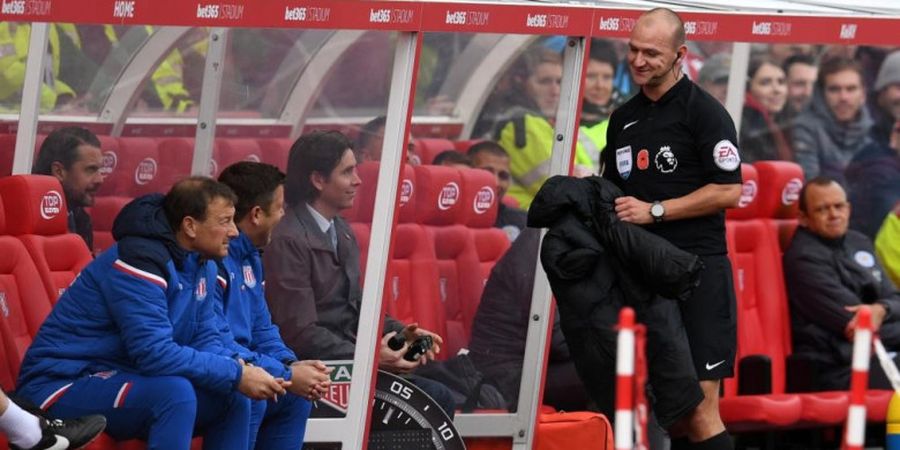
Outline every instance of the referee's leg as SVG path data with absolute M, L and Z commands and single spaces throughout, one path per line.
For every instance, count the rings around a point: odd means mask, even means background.
M 722 379 L 733 376 L 736 345 L 736 300 L 733 286 L 731 265 L 726 255 L 702 256 L 705 268 L 701 276 L 701 284 L 692 297 L 681 305 L 683 319 L 700 385 L 705 398 L 690 415 L 686 423 L 690 448 L 703 449 L 733 449 L 733 443 L 721 419 L 719 411 L 719 388 Z

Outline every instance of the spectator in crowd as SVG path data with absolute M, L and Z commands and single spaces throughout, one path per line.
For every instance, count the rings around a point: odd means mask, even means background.
M 886 218 L 880 230 L 877 235 L 875 242 L 875 246 L 878 257 L 895 286 L 900 286 L 900 202 Z
M 60 298 L 38 332 L 22 363 L 17 392 L 54 416 L 65 419 L 88 414 L 103 414 L 108 422 L 107 431 L 114 439 L 146 439 L 149 448 L 189 450 L 194 433 L 204 434 L 204 448 L 246 450 L 249 438 L 250 398 L 260 400 L 284 394 L 289 381 L 277 380 L 260 367 L 244 364 L 222 344 L 215 313 L 216 266 L 212 259 L 226 257 L 229 239 L 238 235 L 233 221 L 235 196 L 227 186 L 205 177 L 193 177 L 177 182 L 165 196 L 154 194 L 138 198 L 127 205 L 117 217 L 112 231 L 117 243 L 88 265 Z
M 105 429 L 106 419 L 101 415 L 93 415 L 65 421 L 59 420 L 50 421 L 29 412 L 19 406 L 2 391 L 0 391 L 0 432 L 6 435 L 12 450 L 26 450 L 75 449 L 83 447 L 96 438 Z
M 380 161 L 382 153 L 386 120 L 386 116 L 378 116 L 365 124 L 361 127 L 357 141 L 355 154 L 358 162 L 375 161 Z M 421 162 L 419 157 L 416 153 L 411 133 L 408 138 L 407 153 L 407 163 L 418 166 Z
M 437 154 L 432 162 L 433 165 L 439 165 L 451 167 L 459 169 L 466 169 L 471 167 L 471 162 L 468 156 L 453 149 L 448 149 Z
M 613 82 L 618 58 L 611 43 L 605 40 L 593 39 L 591 45 L 588 64 L 585 76 L 584 92 L 578 137 L 578 141 L 590 157 L 594 167 L 599 167 L 600 153 L 606 147 L 606 133 L 609 117 L 614 109 L 624 103 L 624 99 L 613 86 Z
M 93 231 L 91 218 L 84 208 L 94 205 L 95 195 L 102 184 L 104 178 L 101 172 L 102 162 L 101 144 L 97 137 L 87 129 L 79 127 L 65 127 L 53 131 L 46 138 L 42 144 L 32 172 L 36 174 L 54 176 L 59 180 L 63 188 L 68 210 L 68 230 L 81 236 L 89 249 L 93 252 Z
M 724 106 L 726 100 L 731 61 L 731 56 L 726 53 L 717 53 L 706 59 L 699 72 L 698 79 L 698 84 Z
M 352 206 L 356 192 L 361 186 L 351 142 L 341 133 L 334 131 L 317 131 L 300 137 L 291 148 L 285 189 L 286 217 L 275 228 L 272 239 L 262 258 L 267 272 L 266 298 L 274 320 L 280 329 L 286 345 L 300 358 L 330 360 L 352 359 L 354 355 L 361 300 L 359 246 L 349 226 L 338 213 Z M 378 365 L 383 370 L 400 374 L 410 374 L 438 352 L 443 341 L 440 336 L 413 324 L 405 325 L 387 315 L 384 319 L 384 333 L 378 349 Z M 412 374 L 411 380 L 437 401 L 448 414 L 452 415 L 455 408 L 451 393 L 445 385 Z M 414 337 L 431 335 L 435 348 L 419 360 L 407 361 L 403 357 Z M 387 345 L 390 338 L 401 332 L 408 339 L 401 349 L 393 350 Z
M 2 21 L 0 25 L 0 46 L 3 50 L 0 54 L 0 103 L 10 110 L 18 110 L 21 94 L 26 76 L 26 66 L 31 28 L 30 23 L 19 23 L 11 21 Z M 76 97 L 76 93 L 64 80 L 60 79 L 60 61 L 67 51 L 64 42 L 70 43 L 78 39 L 74 24 L 50 24 L 46 48 L 50 60 L 41 78 L 40 99 L 39 107 L 42 112 L 48 112 L 60 105 L 68 103 Z
M 834 58 L 824 62 L 820 68 L 816 88 L 810 108 L 799 115 L 794 122 L 792 132 L 792 146 L 796 160 L 803 168 L 807 180 L 822 174 L 841 180 L 848 162 L 870 141 L 869 132 L 873 122 L 865 105 L 865 89 L 862 83 L 862 72 L 858 63 L 844 58 Z
M 527 214 L 523 210 L 509 206 L 503 200 L 509 188 L 511 179 L 509 157 L 504 149 L 494 141 L 483 141 L 471 146 L 467 153 L 471 161 L 472 167 L 489 171 L 496 177 L 498 189 L 498 215 L 494 226 L 503 230 L 507 235 L 511 242 L 515 241 L 519 235 L 527 226 Z
M 817 390 L 845 390 L 849 388 L 853 332 L 861 306 L 867 304 L 872 314 L 872 324 L 887 348 L 893 350 L 900 348 L 900 295 L 878 262 L 870 239 L 848 228 L 851 206 L 841 185 L 832 178 L 821 176 L 808 181 L 799 194 L 800 226 L 784 255 L 784 271 L 791 308 L 794 351 L 816 362 L 816 379 L 813 388 Z M 870 386 L 885 389 L 890 387 L 882 374 L 878 376 L 878 364 L 873 364 Z
M 228 256 L 218 260 L 217 312 L 226 346 L 230 347 L 246 362 L 261 367 L 274 377 L 292 381 L 287 390 L 291 395 L 269 400 L 254 401 L 251 407 L 250 436 L 250 448 L 295 450 L 302 442 L 311 407 L 309 400 L 314 400 L 325 394 L 330 383 L 329 370 L 321 361 L 299 361 L 294 353 L 285 346 L 277 327 L 273 325 L 264 295 L 264 281 L 260 250 L 270 242 L 272 231 L 284 215 L 284 174 L 273 165 L 244 161 L 228 166 L 219 176 L 219 181 L 232 189 L 237 196 L 234 218 L 240 234 L 229 242 Z
M 896 120 L 900 120 L 900 50 L 891 54 L 886 58 L 878 71 L 878 75 L 874 83 L 875 103 L 873 110 L 875 121 L 871 132 L 873 140 L 883 145 L 889 144 Z
M 526 229 L 493 268 L 487 281 L 473 322 L 469 347 L 469 355 L 476 367 L 485 377 L 485 381 L 497 387 L 505 398 L 510 411 L 515 411 L 518 404 L 518 398 L 530 311 L 535 269 L 540 238 L 540 229 Z M 585 402 L 588 396 L 575 368 L 559 324 L 558 313 L 554 320 L 543 402 L 561 410 L 579 410 L 587 408 Z
M 888 145 L 882 144 L 874 140 L 855 156 L 848 166 L 845 174 L 851 201 L 855 206 L 851 215 L 851 227 L 873 239 L 886 216 L 900 199 L 900 121 L 895 122 Z
M 815 61 L 812 56 L 805 54 L 796 54 L 787 58 L 783 63 L 782 68 L 786 76 L 787 84 L 787 102 L 783 111 L 781 123 L 783 128 L 787 128 L 791 121 L 810 104 L 813 94 L 818 71 Z
M 776 121 L 776 117 L 781 113 L 787 98 L 787 90 L 784 70 L 766 57 L 758 56 L 751 60 L 748 69 L 748 82 L 743 110 L 739 141 L 743 161 L 749 163 L 761 160 L 794 160 L 788 142 Z
M 514 80 L 520 92 L 524 92 L 519 104 L 508 111 L 496 130 L 495 139 L 510 157 L 510 165 L 513 181 L 507 193 L 518 201 L 520 206 L 527 209 L 537 191 L 549 175 L 549 167 L 555 132 L 552 124 L 559 103 L 562 74 L 562 59 L 559 54 L 541 47 L 532 47 L 522 54 L 514 65 Z M 590 156 L 581 144 L 576 144 L 575 164 L 593 172 L 593 164 Z

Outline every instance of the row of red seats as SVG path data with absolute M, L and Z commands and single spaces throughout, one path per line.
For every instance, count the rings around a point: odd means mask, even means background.
M 395 230 L 393 252 L 389 260 L 384 297 L 389 313 L 405 323 L 413 321 L 444 336 L 445 346 L 441 357 L 449 357 L 467 345 L 471 327 L 484 284 L 493 266 L 510 245 L 504 231 L 492 227 L 497 217 L 498 203 L 496 181 L 490 172 L 474 169 L 460 170 L 448 167 L 404 165 L 398 187 L 398 224 Z M 372 219 L 374 214 L 375 187 L 378 177 L 379 163 L 367 162 L 358 166 L 362 183 L 353 208 L 345 212 L 344 217 L 349 221 L 360 244 L 363 269 L 365 265 Z
M 736 376 L 725 381 L 723 398 L 720 405 L 722 417 L 731 430 L 764 429 L 783 427 L 828 426 L 842 424 L 846 418 L 849 398 L 847 391 L 829 392 L 791 392 L 789 379 L 793 374 L 788 370 L 792 359 L 790 314 L 782 267 L 782 250 L 789 244 L 797 225 L 799 192 L 803 185 L 803 173 L 801 167 L 791 162 L 767 161 L 742 165 L 743 184 L 740 208 L 729 210 L 726 217 L 726 232 L 737 297 L 738 339 L 736 361 Z M 867 395 L 868 421 L 883 422 L 892 392 L 872 390 Z

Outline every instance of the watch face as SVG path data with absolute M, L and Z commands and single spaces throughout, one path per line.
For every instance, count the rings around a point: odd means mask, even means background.
M 371 439 L 376 440 L 386 439 L 394 440 L 393 445 L 385 448 L 412 448 L 412 446 L 403 446 L 403 441 L 410 444 L 418 439 L 428 442 L 431 448 L 439 450 L 465 450 L 465 443 L 453 425 L 452 421 L 434 400 L 407 380 L 398 376 L 379 370 L 377 378 L 375 396 L 371 418 Z
M 650 211 L 651 215 L 656 218 L 661 218 L 664 214 L 664 207 L 660 204 L 656 204 L 652 205 Z

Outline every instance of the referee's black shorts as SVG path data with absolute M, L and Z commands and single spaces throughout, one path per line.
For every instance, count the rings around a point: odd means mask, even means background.
M 682 318 L 689 342 L 694 365 L 699 380 L 718 380 L 733 376 L 736 347 L 736 302 L 731 265 L 727 255 L 709 255 L 700 257 L 705 265 L 701 274 L 699 286 L 695 289 L 691 298 L 680 303 Z

